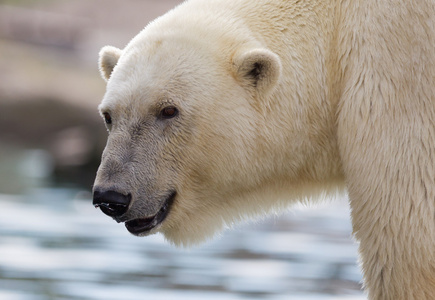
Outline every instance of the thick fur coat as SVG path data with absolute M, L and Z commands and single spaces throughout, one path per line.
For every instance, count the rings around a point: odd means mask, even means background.
M 435 0 L 414 1 L 288 0 L 189 0 L 150 24 L 123 49 L 104 47 L 100 53 L 100 71 L 107 82 L 107 91 L 100 107 L 110 133 L 94 187 L 98 205 L 119 222 L 126 222 L 127 230 L 139 236 L 161 231 L 174 244 L 189 245 L 205 240 L 223 227 L 248 216 L 261 214 L 287 206 L 292 203 L 347 189 L 351 205 L 354 234 L 360 242 L 360 254 L 366 289 L 370 299 L 413 300 L 435 299 Z M 122 195 L 125 210 L 114 209 L 112 198 L 102 197 L 108 191 Z

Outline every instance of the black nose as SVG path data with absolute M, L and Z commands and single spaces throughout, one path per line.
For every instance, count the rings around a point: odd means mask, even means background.
M 109 216 L 113 217 L 120 216 L 126 212 L 129 204 L 131 200 L 131 194 L 125 195 L 118 192 L 109 190 L 110 191 L 99 191 L 95 190 L 93 194 L 93 205 L 100 208 L 102 212 Z

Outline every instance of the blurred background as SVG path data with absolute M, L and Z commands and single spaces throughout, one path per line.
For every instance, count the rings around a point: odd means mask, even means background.
M 138 239 L 129 234 L 122 224 L 117 224 L 92 206 L 91 194 L 92 184 L 107 134 L 96 109 L 104 93 L 105 84 L 98 74 L 97 55 L 101 47 L 108 44 L 122 48 L 150 21 L 181 2 L 177 0 L 0 0 L 0 300 L 79 299 L 90 300 L 169 299 L 353 299 L 365 299 L 361 289 L 361 275 L 357 263 L 357 244 L 352 240 L 348 206 L 345 198 L 307 208 L 299 206 L 280 216 L 271 216 L 260 221 L 239 225 L 204 245 L 190 250 L 174 248 L 159 235 Z

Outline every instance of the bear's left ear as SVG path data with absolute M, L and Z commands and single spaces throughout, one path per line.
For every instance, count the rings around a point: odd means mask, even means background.
M 280 77 L 282 67 L 280 59 L 276 54 L 267 49 L 262 49 L 260 48 L 246 51 L 235 55 L 233 59 L 233 71 L 236 77 L 242 84 L 248 88 L 253 89 L 260 95 L 264 95 L 272 91 L 276 85 Z
M 99 68 L 102 78 L 108 81 L 114 68 L 116 65 L 122 53 L 122 50 L 118 48 L 111 46 L 105 46 L 100 50 L 99 55 Z

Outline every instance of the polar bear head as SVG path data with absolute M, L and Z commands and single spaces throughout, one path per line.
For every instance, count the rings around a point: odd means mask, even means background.
M 223 226 L 239 218 L 240 211 L 235 207 L 245 205 L 237 199 L 246 197 L 260 182 L 264 173 L 259 158 L 265 150 L 261 143 L 258 128 L 263 122 L 260 117 L 267 105 L 266 98 L 272 93 L 280 78 L 281 64 L 279 57 L 268 49 L 260 47 L 229 47 L 225 50 L 194 38 L 170 34 L 157 36 L 149 29 L 141 33 L 123 50 L 108 45 L 100 51 L 99 65 L 102 77 L 107 81 L 107 90 L 99 109 L 109 132 L 108 140 L 94 186 L 94 205 L 119 222 L 125 222 L 126 228 L 133 234 L 141 236 L 160 231 L 171 241 L 177 244 L 189 244 L 202 240 Z

